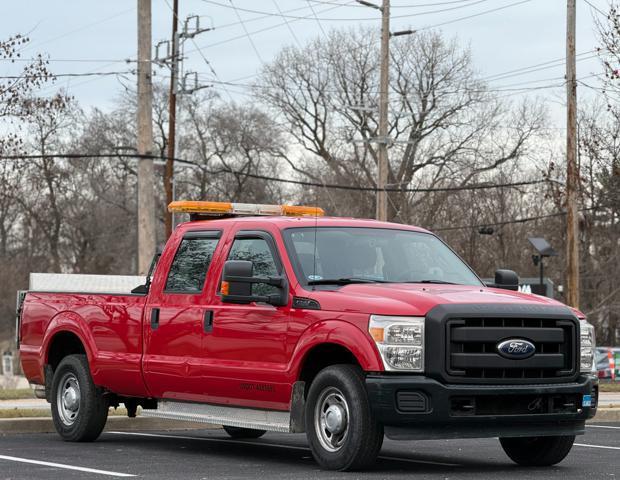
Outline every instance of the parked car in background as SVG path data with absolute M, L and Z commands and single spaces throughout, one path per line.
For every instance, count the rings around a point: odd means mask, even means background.
M 612 369 L 610 363 L 610 351 L 615 360 L 614 364 L 615 372 L 615 378 L 616 380 L 620 379 L 620 347 L 597 347 L 595 353 L 595 361 L 599 379 L 604 380 L 612 380 Z

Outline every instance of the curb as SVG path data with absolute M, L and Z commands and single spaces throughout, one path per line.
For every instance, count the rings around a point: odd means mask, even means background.
M 219 425 L 208 424 L 144 417 L 129 418 L 125 417 L 109 417 L 104 431 L 155 431 L 219 429 Z M 51 417 L 0 419 L 0 435 L 14 434 L 55 433 L 55 429 Z M 595 417 L 587 423 L 607 423 L 620 422 L 620 408 L 599 408 Z
M 593 419 L 589 420 L 589 423 L 599 423 L 616 422 L 620 422 L 620 407 L 613 407 L 611 408 L 598 408 L 596 415 Z
M 128 417 L 109 417 L 106 424 L 104 431 L 135 431 L 180 430 L 215 429 L 220 427 L 216 425 L 191 422 L 177 421 L 147 417 L 126 418 Z M 35 418 L 0 419 L 0 435 L 32 433 L 52 433 L 56 431 L 51 417 L 39 417 Z

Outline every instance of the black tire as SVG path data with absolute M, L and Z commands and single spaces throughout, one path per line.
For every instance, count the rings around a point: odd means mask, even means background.
M 96 440 L 102 432 L 107 420 L 109 406 L 108 401 L 94 384 L 90 372 L 86 355 L 70 355 L 62 359 L 55 372 L 52 383 L 51 402 L 51 408 L 54 425 L 58 433 L 65 441 L 80 442 L 87 442 Z M 77 397 L 77 408 L 75 399 Z
M 523 466 L 549 466 L 554 465 L 560 462 L 567 456 L 571 449 L 575 440 L 575 436 L 552 436 L 548 437 L 505 438 L 500 438 L 500 443 L 506 454 L 516 463 Z
M 362 470 L 374 464 L 383 442 L 383 426 L 376 421 L 372 412 L 366 392 L 363 374 L 359 367 L 351 365 L 334 365 L 321 370 L 311 384 L 306 401 L 305 422 L 306 433 L 312 454 L 319 465 L 326 469 L 343 471 Z M 330 427 L 328 420 L 330 414 L 335 420 Z
M 236 439 L 244 439 L 242 438 L 250 439 L 254 439 L 259 438 L 267 432 L 264 430 L 259 430 L 246 428 L 227 426 L 223 426 L 223 428 L 230 437 Z

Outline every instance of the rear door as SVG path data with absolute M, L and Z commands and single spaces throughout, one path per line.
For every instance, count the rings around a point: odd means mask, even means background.
M 214 312 L 212 333 L 205 335 L 205 355 L 209 362 L 205 366 L 205 375 L 210 386 L 210 400 L 219 403 L 230 403 L 241 406 L 287 410 L 292 388 L 285 378 L 287 363 L 287 334 L 290 309 L 290 298 L 287 305 L 278 307 L 262 303 L 239 304 L 223 303 L 217 294 L 213 299 L 212 306 Z M 229 260 L 249 260 L 254 263 L 254 276 L 272 276 L 278 274 L 285 274 L 274 237 L 276 233 L 265 230 L 241 230 L 236 232 L 231 242 L 227 242 L 227 251 L 225 258 Z M 252 291 L 259 296 L 271 293 L 272 285 L 255 284 Z M 221 281 L 222 264 L 215 273 Z
M 158 270 L 167 273 L 156 277 L 151 289 L 150 300 L 145 312 L 144 333 L 145 344 L 144 367 L 145 379 L 151 395 L 160 398 L 173 398 L 185 400 L 201 400 L 204 396 L 204 383 L 201 377 L 201 365 L 204 361 L 203 340 L 205 325 L 209 323 L 212 313 L 205 294 L 207 276 L 220 242 L 221 230 L 188 231 L 171 246 L 174 253 L 161 258 Z

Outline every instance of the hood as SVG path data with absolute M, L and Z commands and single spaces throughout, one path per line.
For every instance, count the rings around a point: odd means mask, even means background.
M 326 290 L 317 290 L 312 293 L 312 298 L 316 299 L 321 305 L 322 310 L 339 311 L 384 315 L 401 315 L 424 316 L 436 305 L 454 304 L 520 304 L 544 306 L 564 306 L 556 300 L 541 296 L 494 288 L 459 285 L 405 284 L 353 284 Z

